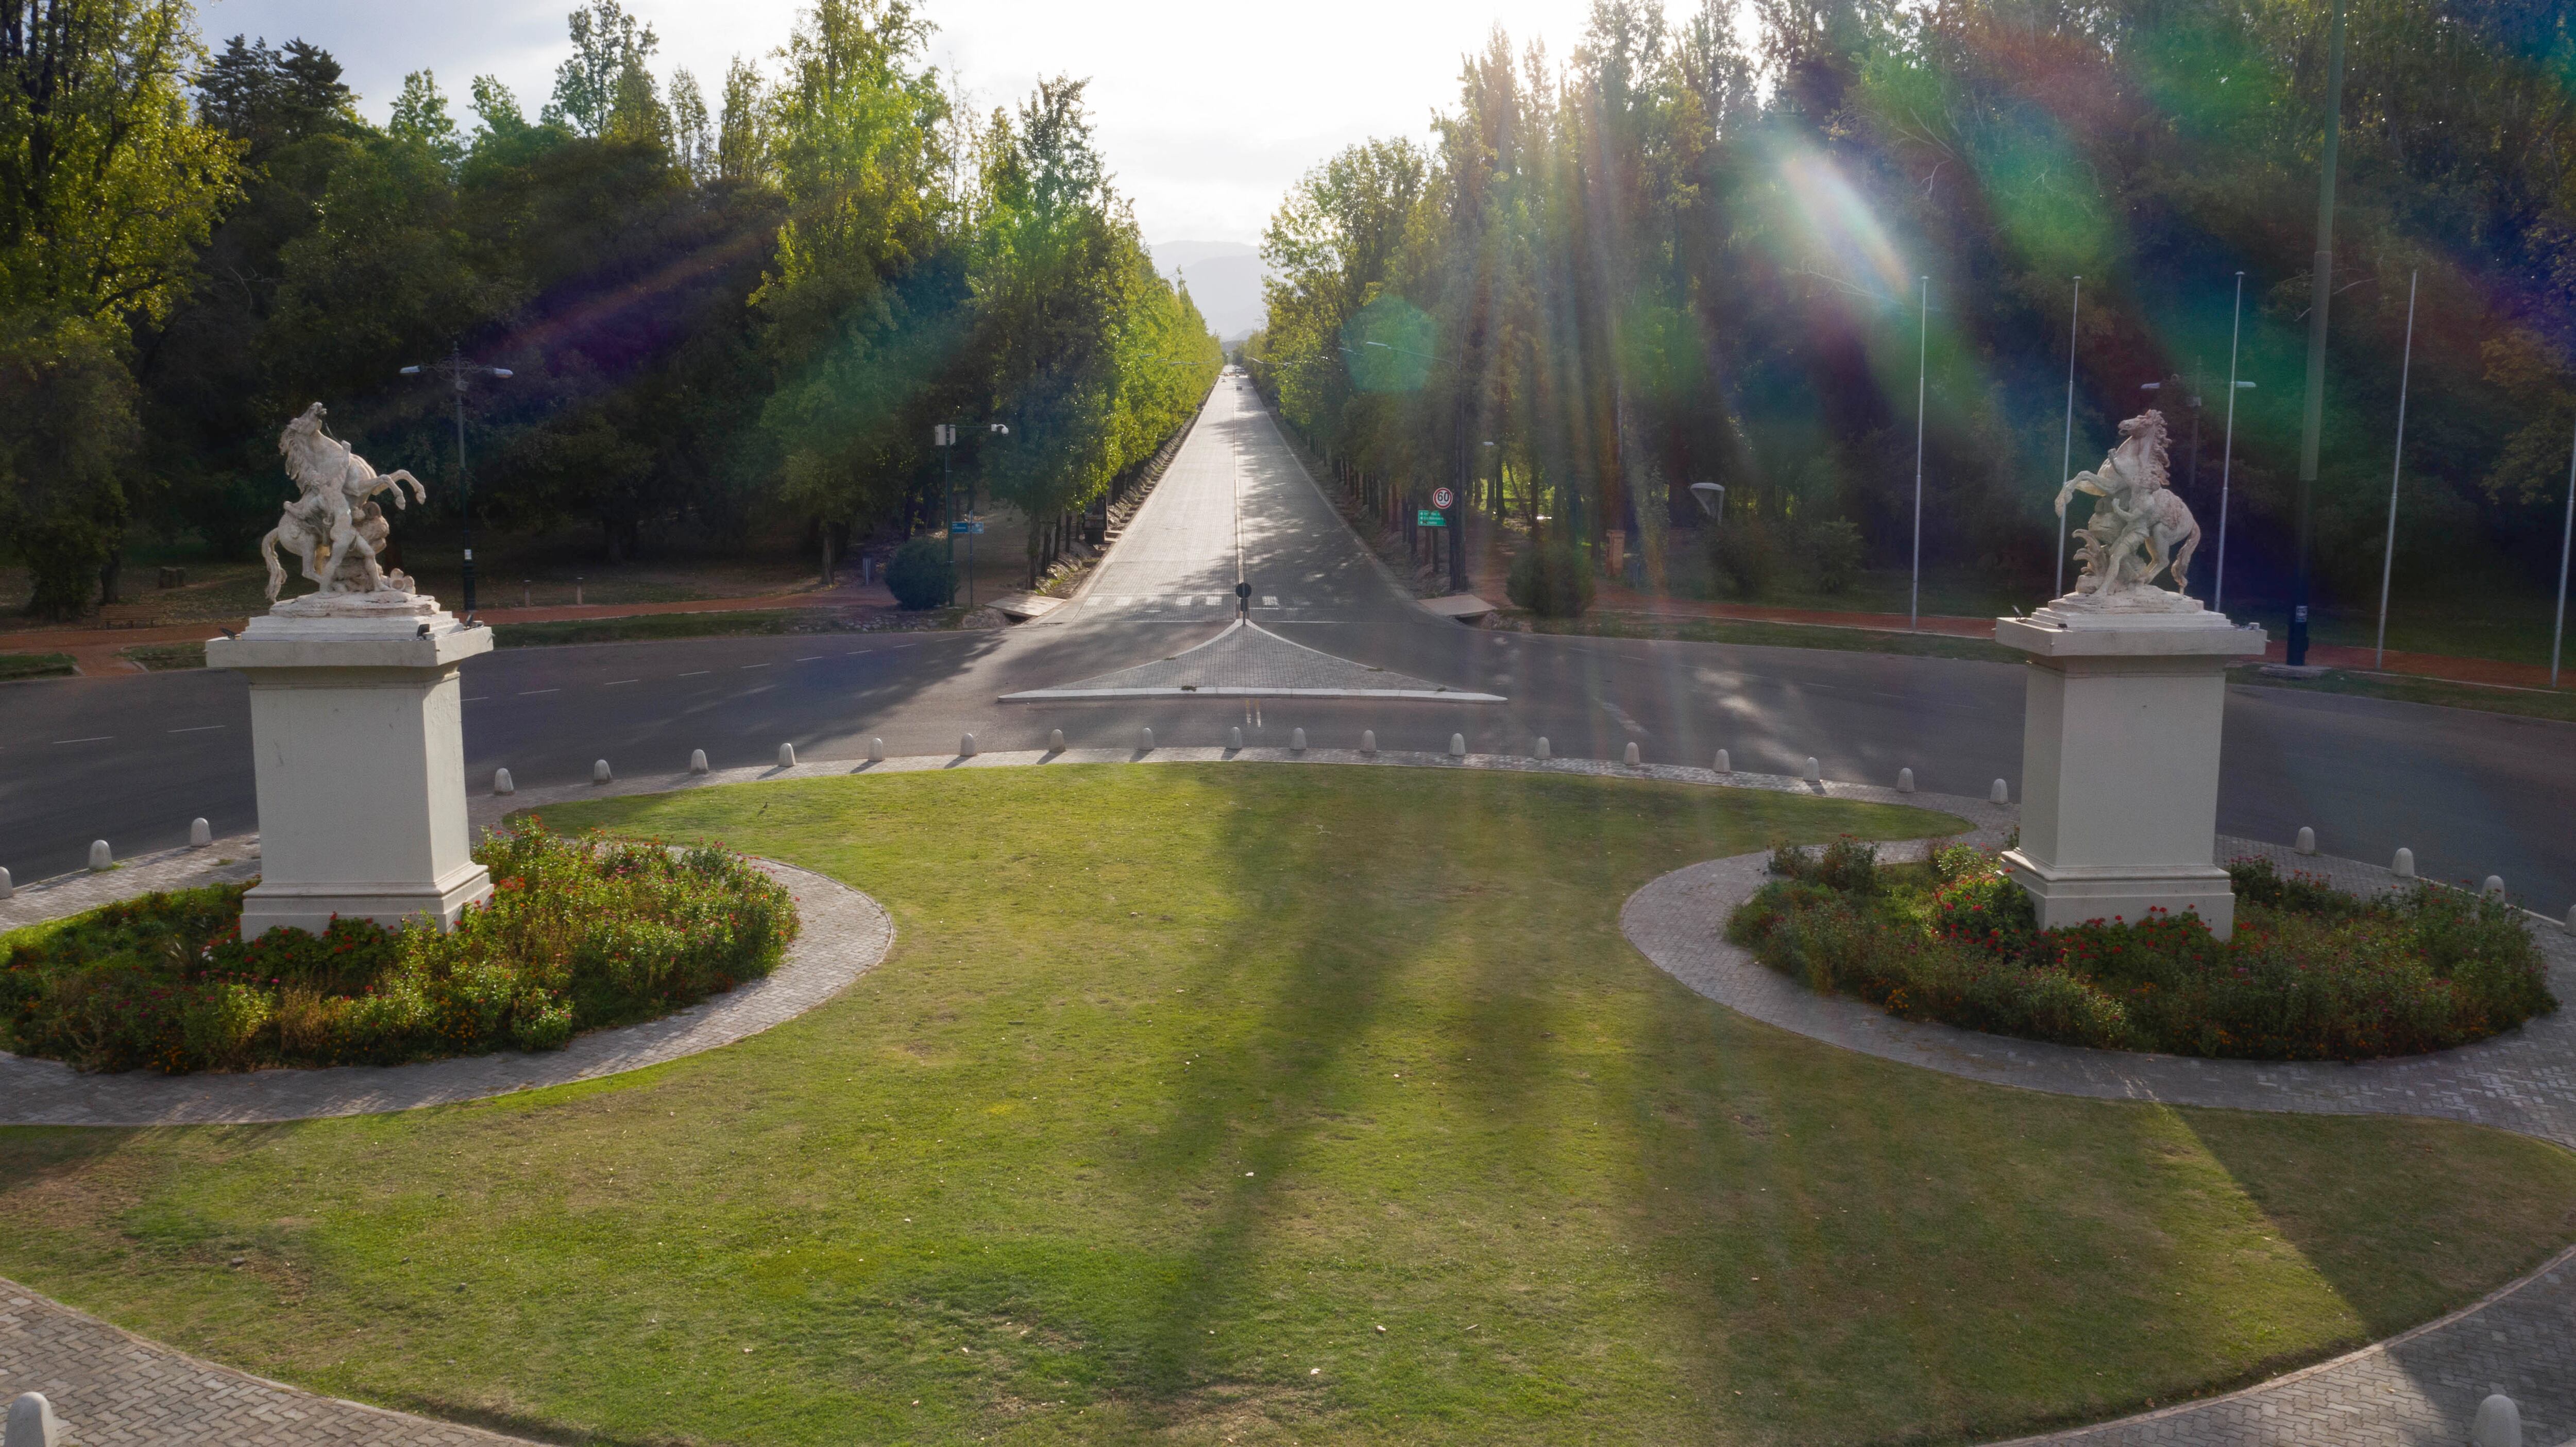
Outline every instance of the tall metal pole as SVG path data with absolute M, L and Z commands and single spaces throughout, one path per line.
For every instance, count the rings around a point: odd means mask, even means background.
M 2300 470 L 2296 492 L 2293 591 L 2286 660 L 2292 667 L 2304 665 L 2308 648 L 2313 498 L 2320 453 L 2329 302 L 2332 294 L 2334 196 L 2339 145 L 2340 103 L 2344 66 L 2345 0 L 2334 0 L 2332 8 L 2316 246 L 2312 262 L 2312 295 Z
M 1918 350 L 1918 409 L 1917 454 L 1915 467 L 1912 578 L 1909 606 L 1909 629 L 1919 629 L 1920 553 L 1922 516 L 1924 432 L 1928 369 L 1928 275 L 1920 278 L 1920 326 Z
M 476 573 L 472 542 L 470 469 L 467 464 L 465 431 L 462 405 L 466 387 L 465 368 L 461 358 L 461 344 L 452 344 L 450 370 L 459 470 L 462 529 L 462 590 L 465 615 L 470 619 L 476 612 L 475 582 Z
M 2245 273 L 2239 270 L 2236 274 L 2235 301 L 2231 329 L 2231 343 L 2227 417 L 2222 457 L 2222 492 L 2218 542 L 2217 572 L 2212 609 L 2223 614 L 2232 456 L 2233 420 L 2239 386 L 2236 378 L 2241 337 L 2241 301 Z
M 2374 666 L 2384 667 L 2385 637 L 2393 563 L 2394 537 L 2398 505 L 2408 387 L 2411 376 L 2411 341 L 2420 271 L 2410 273 L 2409 306 L 2401 371 L 2401 387 L 2397 413 L 2390 496 L 2383 559 L 2383 571 Z
M 2071 475 L 2071 441 L 2078 327 L 2080 315 L 2080 275 L 2073 277 L 2073 297 L 2070 307 L 2070 338 L 2066 393 L 2065 418 L 2060 470 L 2057 485 L 2060 489 Z M 2061 517 L 2056 526 L 2056 567 L 2052 597 L 2064 594 L 2063 571 L 2066 550 L 2067 530 Z
M 2558 687 L 2565 618 L 2571 544 L 2576 544 L 2576 452 L 2572 450 L 2568 506 L 2562 533 L 2562 555 L 2558 586 L 2549 687 Z

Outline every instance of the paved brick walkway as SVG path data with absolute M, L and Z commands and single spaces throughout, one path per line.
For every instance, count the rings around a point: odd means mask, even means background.
M 1723 940 L 1724 918 L 1764 879 L 1765 856 L 1746 855 L 1690 866 L 1649 883 L 1622 908 L 1622 931 L 1649 959 L 1700 994 L 1767 1023 L 1865 1054 L 1988 1082 L 2069 1095 L 2262 1110 L 2431 1116 L 2494 1125 L 2576 1149 L 2576 941 L 2556 925 L 2535 920 L 2533 934 L 2551 963 L 2551 989 L 2570 1006 L 2494 1039 L 2431 1057 L 2349 1064 L 2205 1060 L 2066 1047 L 1902 1020 L 1855 999 L 1817 995 Z M 2257 1447 L 2294 1443 L 2458 1447 L 2485 1395 L 2502 1390 L 2522 1408 L 2526 1443 L 2539 1447 L 2576 1435 L 2576 1249 L 2482 1303 L 2370 1348 L 2233 1394 L 2024 1442 L 2106 1447 Z M 2220 858 L 2259 853 L 2361 893 L 2398 885 L 2384 869 L 2222 836 Z
M 53 1403 L 75 1447 L 396 1447 L 489 1447 L 523 1440 L 314 1394 L 203 1361 L 132 1335 L 0 1278 L 0 1402 L 28 1391 L 41 1392 Z

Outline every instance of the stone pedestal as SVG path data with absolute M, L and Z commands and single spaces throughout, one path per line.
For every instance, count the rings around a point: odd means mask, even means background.
M 2074 594 L 2027 617 L 1997 619 L 1996 639 L 2029 654 L 2020 842 L 2003 860 L 2031 896 L 2042 927 L 2055 928 L 2098 920 L 2140 921 L 2154 909 L 2195 913 L 2222 939 L 2233 931 L 2233 890 L 2213 856 L 2226 665 L 2264 649 L 2263 631 L 2235 625 L 2180 594 L 2136 586 L 2108 605 Z
M 369 919 L 391 926 L 421 916 L 451 928 L 462 910 L 493 893 L 486 869 L 471 860 L 461 733 L 460 663 L 492 648 L 490 629 L 462 627 L 430 597 L 403 592 L 313 594 L 279 604 L 236 637 L 206 644 L 208 666 L 241 671 L 250 680 L 263 881 L 245 897 L 242 934 L 251 938 L 281 924 L 320 933 L 334 915 Z

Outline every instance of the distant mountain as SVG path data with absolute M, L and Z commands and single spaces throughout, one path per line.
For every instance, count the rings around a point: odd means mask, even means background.
M 1264 274 L 1256 247 L 1236 242 L 1182 240 L 1148 245 L 1148 251 L 1164 276 L 1183 282 L 1214 332 L 1229 344 L 1262 327 L 1266 317 L 1261 285 Z

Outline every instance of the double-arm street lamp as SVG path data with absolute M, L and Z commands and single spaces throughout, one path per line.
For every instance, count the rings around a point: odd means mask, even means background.
M 460 347 L 452 345 L 450 358 L 437 363 L 401 367 L 401 376 L 435 375 L 448 381 L 451 389 L 458 456 L 461 515 L 463 519 L 462 550 L 462 584 L 464 616 L 470 620 L 476 612 L 475 567 L 472 544 L 470 474 L 467 469 L 463 406 L 468 379 L 476 375 L 505 380 L 515 375 L 510 369 L 464 363 Z

